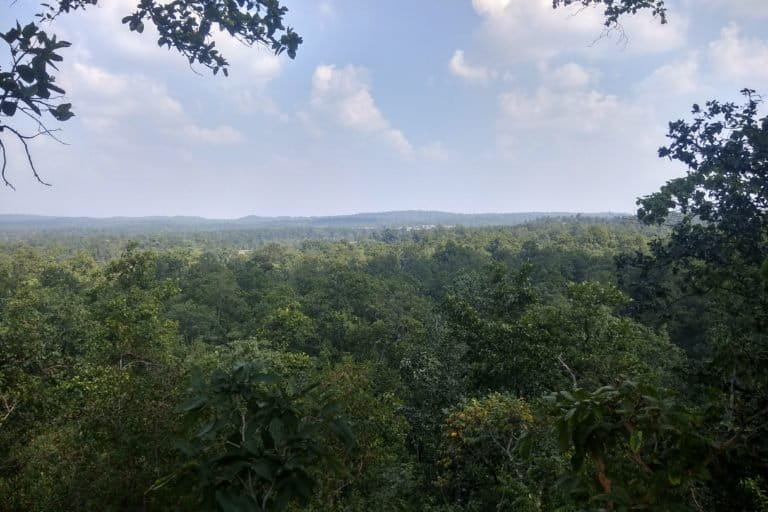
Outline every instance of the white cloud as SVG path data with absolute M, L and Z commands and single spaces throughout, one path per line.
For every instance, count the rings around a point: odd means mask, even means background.
M 500 95 L 499 102 L 501 113 L 504 120 L 516 129 L 529 130 L 533 127 L 548 127 L 574 135 L 587 134 L 609 130 L 619 118 L 624 118 L 627 113 L 634 111 L 634 107 L 623 103 L 615 96 L 605 94 L 595 90 L 573 91 L 563 91 L 542 87 L 531 94 L 520 91 L 512 91 Z
M 379 137 L 403 154 L 408 155 L 413 152 L 413 147 L 401 131 L 393 127 L 380 110 L 373 98 L 366 70 L 351 65 L 341 68 L 331 65 L 320 65 L 315 70 L 312 81 L 311 106 L 314 114 L 343 127 L 358 132 Z
M 139 74 L 113 73 L 90 63 L 75 60 L 62 75 L 64 87 L 75 104 L 77 117 L 87 129 L 102 136 L 120 140 L 134 137 L 138 140 L 154 130 L 158 136 L 176 138 L 211 144 L 230 144 L 242 141 L 242 135 L 230 126 L 224 125 L 212 128 L 198 126 L 185 111 L 181 103 L 171 96 L 162 84 Z
M 176 74 L 180 79 L 189 80 L 193 78 L 187 61 L 177 51 L 157 47 L 158 34 L 151 22 L 147 24 L 143 33 L 130 32 L 120 20 L 127 14 L 135 10 L 137 0 L 110 0 L 62 19 L 61 29 L 66 37 L 74 42 L 81 61 L 93 62 L 98 66 L 108 69 L 138 65 L 155 73 L 160 68 L 165 75 Z M 230 77 L 225 79 L 220 72 L 218 77 L 210 78 L 208 69 L 200 69 L 200 87 L 210 82 L 221 91 L 218 95 L 221 100 L 245 114 L 263 114 L 279 118 L 285 117 L 275 102 L 266 92 L 267 85 L 282 74 L 285 59 L 275 55 L 269 48 L 257 45 L 252 47 L 246 46 L 225 33 L 219 32 L 214 39 L 217 47 L 230 64 Z
M 319 13 L 325 18 L 332 18 L 336 16 L 336 9 L 332 2 L 328 0 L 322 0 L 318 5 Z
M 698 54 L 694 52 L 683 60 L 669 63 L 661 66 L 656 69 L 638 85 L 637 91 L 646 96 L 664 97 L 686 95 L 701 91 L 703 79 L 700 75 L 700 67 Z
M 242 133 L 228 125 L 223 125 L 212 128 L 201 127 L 193 124 L 187 125 L 184 129 L 184 135 L 188 138 L 192 140 L 204 143 L 216 145 L 226 145 L 239 144 L 245 140 Z
M 420 149 L 420 154 L 424 157 L 429 160 L 436 161 L 445 162 L 449 160 L 449 152 L 441 142 L 434 142 L 425 146 Z
M 543 68 L 545 79 L 550 86 L 559 89 L 583 89 L 588 87 L 597 82 L 597 73 L 573 62 L 570 62 L 550 70 L 546 67 Z
M 720 38 L 709 44 L 709 51 L 710 63 L 713 69 L 719 76 L 741 82 L 740 86 L 752 87 L 765 86 L 768 82 L 768 41 L 756 38 L 750 38 L 742 35 L 740 27 L 734 22 L 721 29 Z
M 233 107 L 242 114 L 260 114 L 285 121 L 289 116 L 283 112 L 277 103 L 268 93 L 268 85 L 282 74 L 285 64 L 285 57 L 276 56 L 271 50 L 261 46 L 248 47 L 230 37 L 222 35 L 216 38 L 217 46 L 230 64 L 229 77 L 219 77 L 213 81 L 221 92 L 219 96 L 222 100 Z
M 466 61 L 464 51 L 462 50 L 456 50 L 449 62 L 449 70 L 455 75 L 471 82 L 480 83 L 485 83 L 496 77 L 496 72 L 483 66 L 475 66 L 470 64 Z
M 76 37 L 82 41 L 78 46 L 89 43 L 102 49 L 106 47 L 120 55 L 147 63 L 161 64 L 175 70 L 188 72 L 188 62 L 175 51 L 157 47 L 158 32 L 150 22 L 146 24 L 143 33 L 131 32 L 121 19 L 136 9 L 137 0 L 110 0 L 89 8 L 71 17 L 63 18 L 63 31 L 71 37 Z M 239 42 L 224 32 L 218 32 L 214 38 L 216 47 L 231 64 L 231 73 L 236 76 L 240 75 L 253 83 L 260 84 L 276 78 L 281 72 L 283 59 L 276 56 L 267 48 L 258 45 L 250 47 Z
M 502 13 L 510 3 L 511 0 L 472 0 L 473 7 L 479 14 L 488 15 L 498 15 Z
M 276 78 L 281 74 L 284 64 L 284 59 L 276 55 L 269 49 L 259 45 L 249 46 L 243 44 L 226 34 L 219 33 L 215 39 L 217 47 L 230 64 L 230 77 L 240 84 L 248 83 L 252 87 L 261 86 Z M 222 80 L 223 84 L 230 80 Z
M 620 197 L 626 211 L 631 208 L 633 197 L 655 190 L 659 182 L 670 175 L 656 156 L 656 150 L 664 141 L 665 125 L 657 121 L 656 112 L 640 101 L 610 94 L 593 87 L 578 89 L 557 89 L 543 86 L 531 91 L 516 89 L 500 95 L 495 150 L 491 155 L 491 162 L 498 159 L 506 163 L 505 167 L 518 178 L 510 193 L 523 199 L 528 195 L 543 195 L 557 204 L 567 204 L 571 201 L 588 198 L 579 208 L 588 211 L 597 211 L 610 198 Z
M 536 156 L 544 161 L 549 160 L 549 152 L 558 153 L 569 152 L 582 153 L 585 160 L 599 159 L 601 148 L 612 153 L 624 150 L 629 154 L 641 150 L 653 156 L 657 144 L 663 139 L 655 136 L 663 133 L 663 127 L 659 127 L 654 113 L 639 101 L 626 99 L 593 88 L 573 89 L 560 89 L 542 86 L 531 92 L 517 89 L 498 95 L 499 112 L 497 134 L 499 148 L 504 155 L 529 154 L 536 145 L 550 148 Z
M 725 11 L 729 14 L 734 14 L 751 18 L 768 16 L 768 3 L 764 0 L 705 0 L 703 1 L 713 7 L 721 9 Z M 696 5 L 702 0 L 689 0 L 689 4 L 695 1 Z
M 678 12 L 667 25 L 662 25 L 645 12 L 622 20 L 623 32 L 605 33 L 603 10 L 601 6 L 584 9 L 578 2 L 571 6 L 553 10 L 551 0 L 472 0 L 473 9 L 484 19 L 479 35 L 490 57 L 497 59 L 502 58 L 508 63 L 524 60 L 543 61 L 564 54 L 581 54 L 593 57 L 604 57 L 612 54 L 665 52 L 680 47 L 685 43 L 688 25 L 687 18 Z M 605 44 L 618 40 L 623 44 Z M 621 38 L 621 34 L 626 35 L 626 42 Z

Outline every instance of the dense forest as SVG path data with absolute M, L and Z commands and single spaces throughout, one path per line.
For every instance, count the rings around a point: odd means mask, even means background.
M 2 257 L 3 448 L 2 493 L 16 510 L 56 510 L 78 502 L 82 508 L 192 508 L 208 492 L 227 491 L 272 502 L 281 496 L 267 491 L 274 481 L 287 492 L 306 494 L 314 509 L 473 508 L 515 504 L 550 509 L 551 489 L 567 459 L 542 429 L 545 391 L 570 388 L 572 371 L 584 387 L 609 383 L 623 371 L 670 383 L 684 356 L 664 335 L 621 314 L 629 303 L 617 286 L 615 256 L 627 250 L 644 251 L 657 230 L 633 222 L 559 219 L 503 228 L 467 228 L 363 232 L 366 239 L 273 244 L 250 251 L 218 248 L 218 238 L 193 248 L 164 243 L 149 250 L 121 240 L 122 252 L 102 263 L 84 248 L 63 253 L 61 246 L 7 248 Z M 533 458 L 510 459 L 526 431 L 538 436 Z M 254 470 L 248 485 L 239 479 Z M 310 384 L 318 385 L 305 395 L 300 392 Z M 210 471 L 207 484 L 196 479 Z M 263 411 L 274 400 L 274 411 Z
M 194 238 L 147 232 L 135 242 L 117 233 L 106 246 L 96 238 L 39 238 L 37 245 L 5 243 L 0 256 L 0 494 L 4 510 L 166 510 L 603 510 L 767 510 L 765 336 L 766 258 L 763 209 L 735 200 L 746 192 L 730 188 L 729 202 L 705 210 L 686 202 L 690 215 L 668 215 L 665 192 L 681 182 L 672 182 L 658 194 L 645 198 L 638 219 L 546 218 L 514 226 L 360 230 L 343 240 L 332 229 L 314 241 L 285 230 L 281 243 L 262 243 L 243 250 L 249 231 L 197 232 Z
M 768 511 L 768 120 L 758 93 L 744 88 L 742 103 L 712 101 L 691 107 L 690 119 L 669 123 L 668 142 L 658 153 L 682 166 L 681 174 L 637 201 L 637 215 L 495 214 L 471 216 L 433 212 L 400 212 L 332 217 L 208 221 L 199 218 L 77 219 L 4 216 L 0 219 L 0 511 L 136 510 L 305 511 Z M 68 44 L 41 30 L 57 17 L 98 4 L 97 0 L 63 0 L 44 5 L 37 22 L 0 34 L 10 48 L 11 66 L 0 74 L 0 175 L 7 186 L 8 140 L 22 144 L 25 164 L 42 184 L 28 145 L 37 135 L 52 135 L 40 119 L 65 121 L 73 115 L 51 73 Z M 122 22 L 139 34 L 151 22 L 164 45 L 214 73 L 228 74 L 228 63 L 210 41 L 213 24 L 248 44 L 262 44 L 293 58 L 303 39 L 281 23 L 287 10 L 276 1 L 143 0 Z M 553 8 L 577 4 L 604 8 L 605 28 L 616 30 L 622 17 L 647 9 L 663 24 L 668 20 L 664 0 L 553 0 Z M 38 125 L 34 136 L 15 128 L 21 113 Z

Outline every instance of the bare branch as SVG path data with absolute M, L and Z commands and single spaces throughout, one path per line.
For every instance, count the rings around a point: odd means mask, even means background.
M 16 190 L 12 183 L 10 183 L 6 177 L 7 157 L 5 147 L 1 139 L 0 141 L 0 156 L 2 159 L 2 165 L 0 171 L 0 175 L 5 185 L 9 187 L 13 190 Z
M 578 387 L 577 380 L 577 378 L 575 374 L 572 370 L 565 362 L 562 357 L 562 355 L 558 355 L 557 358 L 560 364 L 564 367 L 571 377 L 573 383 L 573 387 L 574 389 Z
M 3 407 L 6 410 L 0 418 L 0 427 L 7 420 L 16 408 L 18 404 L 18 398 L 14 399 L 9 403 L 8 399 L 5 394 L 0 395 L 0 399 L 2 399 Z
M 41 133 L 39 133 L 33 136 L 26 136 L 22 134 L 15 129 L 7 125 L 3 127 L 6 131 L 7 130 L 16 135 L 16 136 L 23 146 L 27 159 L 29 165 L 31 169 L 36 180 L 40 183 L 47 186 L 51 186 L 50 183 L 45 182 L 40 176 L 37 170 L 31 155 L 27 141 L 27 140 L 35 137 Z

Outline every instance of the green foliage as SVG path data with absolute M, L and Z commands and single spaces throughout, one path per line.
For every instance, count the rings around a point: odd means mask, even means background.
M 215 48 L 211 29 L 215 27 L 248 45 L 259 43 L 267 45 L 277 54 L 287 52 L 291 58 L 295 58 L 297 49 L 303 40 L 292 29 L 283 27 L 283 19 L 288 10 L 277 1 L 251 0 L 232 2 L 218 0 L 213 2 L 182 0 L 175 0 L 171 2 L 143 1 L 138 4 L 135 12 L 123 18 L 122 23 L 128 25 L 131 31 L 143 32 L 145 20 L 151 21 L 156 27 L 160 36 L 157 45 L 174 48 L 187 58 L 191 64 L 196 62 L 209 68 L 216 74 L 220 69 L 227 75 L 228 63 Z
M 711 418 L 708 431 L 725 430 L 735 440 L 712 471 L 722 482 L 717 488 L 716 506 L 745 506 L 744 487 L 737 484 L 761 475 L 768 447 L 766 443 L 768 384 L 764 369 L 768 363 L 768 298 L 762 272 L 768 253 L 765 235 L 768 228 L 765 159 L 768 148 L 768 118 L 759 114 L 760 99 L 752 90 L 741 91 L 747 100 L 743 105 L 713 101 L 693 107 L 693 122 L 677 121 L 670 124 L 670 145 L 660 150 L 660 155 L 684 163 L 688 168 L 686 175 L 668 182 L 660 191 L 639 200 L 638 217 L 646 223 L 660 223 L 677 216 L 670 237 L 652 243 L 649 254 L 639 254 L 621 259 L 627 287 L 635 298 L 638 317 L 660 324 L 671 321 L 673 339 L 693 354 L 695 372 L 689 380 L 691 392 L 717 414 Z
M 12 510 L 78 510 L 269 508 L 351 511 L 374 510 L 574 510 L 634 506 L 656 509 L 756 509 L 765 490 L 758 470 L 764 457 L 761 381 L 755 368 L 712 358 L 690 361 L 667 338 L 663 323 L 648 310 L 630 318 L 646 302 L 630 299 L 616 287 L 614 256 L 631 247 L 650 262 L 661 243 L 646 245 L 652 234 L 674 233 L 674 228 L 645 228 L 627 221 L 604 223 L 582 220 L 544 221 L 518 227 L 422 231 L 414 238 L 374 240 L 368 232 L 353 242 L 318 241 L 257 247 L 245 252 L 215 245 L 239 243 L 243 234 L 200 239 L 145 238 L 143 244 L 93 253 L 101 262 L 78 251 L 89 243 L 0 251 L 0 489 Z M 733 342 L 737 316 L 721 313 L 704 338 L 736 361 L 751 356 Z M 643 286 L 642 268 L 622 269 L 621 278 Z M 759 346 L 760 331 L 743 322 L 740 331 L 751 336 L 747 350 Z M 601 487 L 598 457 L 602 457 L 611 493 Z M 554 406 L 542 406 L 539 396 L 559 390 Z M 183 389 L 193 367 L 202 375 L 190 390 Z M 714 311 L 725 299 L 701 298 Z M 759 301 L 752 303 L 739 322 L 754 314 Z M 620 373 L 643 385 L 615 381 Z M 354 433 L 355 447 L 347 446 L 349 430 Z M 558 429 L 568 444 L 560 451 Z M 759 274 L 764 258 L 750 270 Z
M 337 437 L 350 449 L 355 443 L 352 433 L 346 422 L 339 418 L 339 404 L 322 401 L 312 408 L 307 401 L 307 395 L 314 389 L 315 384 L 295 393 L 288 391 L 277 376 L 262 372 L 261 368 L 251 363 L 242 363 L 227 371 L 217 371 L 206 382 L 199 375 L 194 377 L 188 399 L 179 407 L 186 415 L 185 422 L 188 426 L 185 438 L 177 441 L 176 446 L 190 460 L 180 472 L 159 480 L 152 489 L 160 489 L 176 478 L 194 476 L 192 485 L 202 494 L 202 508 L 226 511 L 253 510 L 282 510 L 293 500 L 309 502 L 316 484 L 311 472 L 322 463 L 327 469 L 332 461 L 324 441 L 330 432 Z
M 9 269 L 0 314 L 0 396 L 5 409 L 0 430 L 0 486 L 9 510 L 63 510 L 75 503 L 82 509 L 116 510 L 141 504 L 143 492 L 157 476 L 171 469 L 173 456 L 165 438 L 173 426 L 173 407 L 179 393 L 174 383 L 179 374 L 172 347 L 173 325 L 162 319 L 162 301 L 168 297 L 167 286 L 146 277 L 154 274 L 153 255 L 130 250 L 109 266 L 96 269 L 87 259 L 77 258 L 62 264 L 30 254 L 18 254 Z
M 580 388 L 549 394 L 546 399 L 553 404 L 554 424 L 561 450 L 571 456 L 572 467 L 558 483 L 580 504 L 603 510 L 695 510 L 696 486 L 708 477 L 708 466 L 714 461 L 716 453 L 725 448 L 728 440 L 722 446 L 707 438 L 702 414 L 681 405 L 679 399 L 662 390 L 623 379 L 616 385 L 602 387 L 592 392 Z
M 448 411 L 443 424 L 441 445 L 440 474 L 435 483 L 445 500 L 466 510 L 509 510 L 532 511 L 548 510 L 552 507 L 554 496 L 545 494 L 548 476 L 551 484 L 554 474 L 552 466 L 558 466 L 558 457 L 552 452 L 541 451 L 536 457 L 523 457 L 520 453 L 523 443 L 538 427 L 531 407 L 523 400 L 507 394 L 492 393 L 480 399 L 465 400 Z
M 765 480 L 761 477 L 757 477 L 755 478 L 749 478 L 742 482 L 743 487 L 752 497 L 754 510 L 757 512 L 763 512 L 768 511 L 768 491 L 765 487 Z
M 336 442 L 332 449 L 346 471 L 334 474 L 323 467 L 318 470 L 319 489 L 309 509 L 314 510 L 382 510 L 407 509 L 420 501 L 411 494 L 415 485 L 412 474 L 412 465 L 406 443 L 410 427 L 403 413 L 401 401 L 391 389 L 378 389 L 376 368 L 346 358 L 341 362 L 323 369 L 319 380 L 327 391 L 328 398 L 340 406 L 339 412 L 346 420 L 354 434 L 356 445 L 354 450 L 346 450 L 343 444 Z

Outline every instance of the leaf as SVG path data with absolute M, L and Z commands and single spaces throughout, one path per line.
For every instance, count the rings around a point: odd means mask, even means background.
M 22 29 L 21 33 L 24 38 L 30 38 L 36 33 L 38 29 L 36 25 L 33 23 L 29 23 Z
M 75 115 L 70 110 L 72 105 L 68 103 L 59 105 L 54 109 L 49 109 L 52 116 L 59 121 L 63 122 L 69 119 Z M 53 89 L 55 87 L 49 86 Z M 60 91 L 62 89 L 57 89 Z
M 37 84 L 32 84 L 32 85 L 21 87 L 20 92 L 24 97 L 28 98 L 32 98 L 32 97 L 37 95 L 38 93 L 38 89 L 39 89 Z
M 671 472 L 668 476 L 668 480 L 671 485 L 676 486 L 680 485 L 682 481 L 682 476 L 678 474 L 671 474 Z
M 209 437 L 208 435 L 214 428 L 217 422 L 216 417 L 212 417 L 197 433 L 195 436 L 200 438 L 205 437 Z
M 249 437 L 242 442 L 241 446 L 249 453 L 253 455 L 261 455 L 263 450 L 262 451 L 262 446 L 258 439 L 254 437 Z
M 202 371 L 198 368 L 193 368 L 190 373 L 190 384 L 193 390 L 202 387 L 203 383 L 203 376 Z
M 568 423 L 564 421 L 560 421 L 558 424 L 558 438 L 560 450 L 564 452 L 568 451 L 570 447 L 570 432 L 569 428 Z
M 5 115 L 10 117 L 14 115 L 17 109 L 17 103 L 9 101 L 4 101 L 0 106 L 0 111 Z
M 305 503 L 311 499 L 313 490 L 315 483 L 304 471 L 299 470 L 294 473 L 294 477 L 291 482 L 295 493 Z
M 148 492 L 153 492 L 161 489 L 176 478 L 177 474 L 173 473 L 157 479 L 147 491 Z
M 280 445 L 285 443 L 287 438 L 287 434 L 284 422 L 279 418 L 273 418 L 269 425 L 269 431 L 276 444 Z
M 192 444 L 187 441 L 183 439 L 177 439 L 179 438 L 171 440 L 171 445 L 176 449 L 183 453 L 185 456 L 191 457 L 195 455 L 196 451 Z
M 20 33 L 19 29 L 13 28 L 6 33 L 2 36 L 5 41 L 9 44 L 10 44 L 17 39 Z
M 17 66 L 16 70 L 21 78 L 26 82 L 31 83 L 35 80 L 35 74 L 31 67 L 22 63 L 21 65 Z
M 279 377 L 271 374 L 258 374 L 254 376 L 254 381 L 262 383 L 269 385 L 277 385 L 280 381 Z
M 273 461 L 264 457 L 253 462 L 249 465 L 250 469 L 257 475 L 264 479 L 269 481 L 273 480 L 277 472 L 278 468 L 277 464 Z
M 335 433 L 344 444 L 347 449 L 351 449 L 355 447 L 356 441 L 353 433 L 350 427 L 346 421 L 339 419 L 332 421 L 330 425 L 331 430 Z
M 178 412 L 187 412 L 199 409 L 203 407 L 207 404 L 208 398 L 203 395 L 199 395 L 189 399 L 178 407 Z
M 216 490 L 215 497 L 217 503 L 223 512 L 251 512 L 256 509 L 255 504 L 245 496 L 239 495 L 232 490 L 228 489 L 224 490 Z
M 342 408 L 340 403 L 336 402 L 332 402 L 325 405 L 320 412 L 320 416 L 327 418 L 333 417 L 337 415 L 341 412 Z

